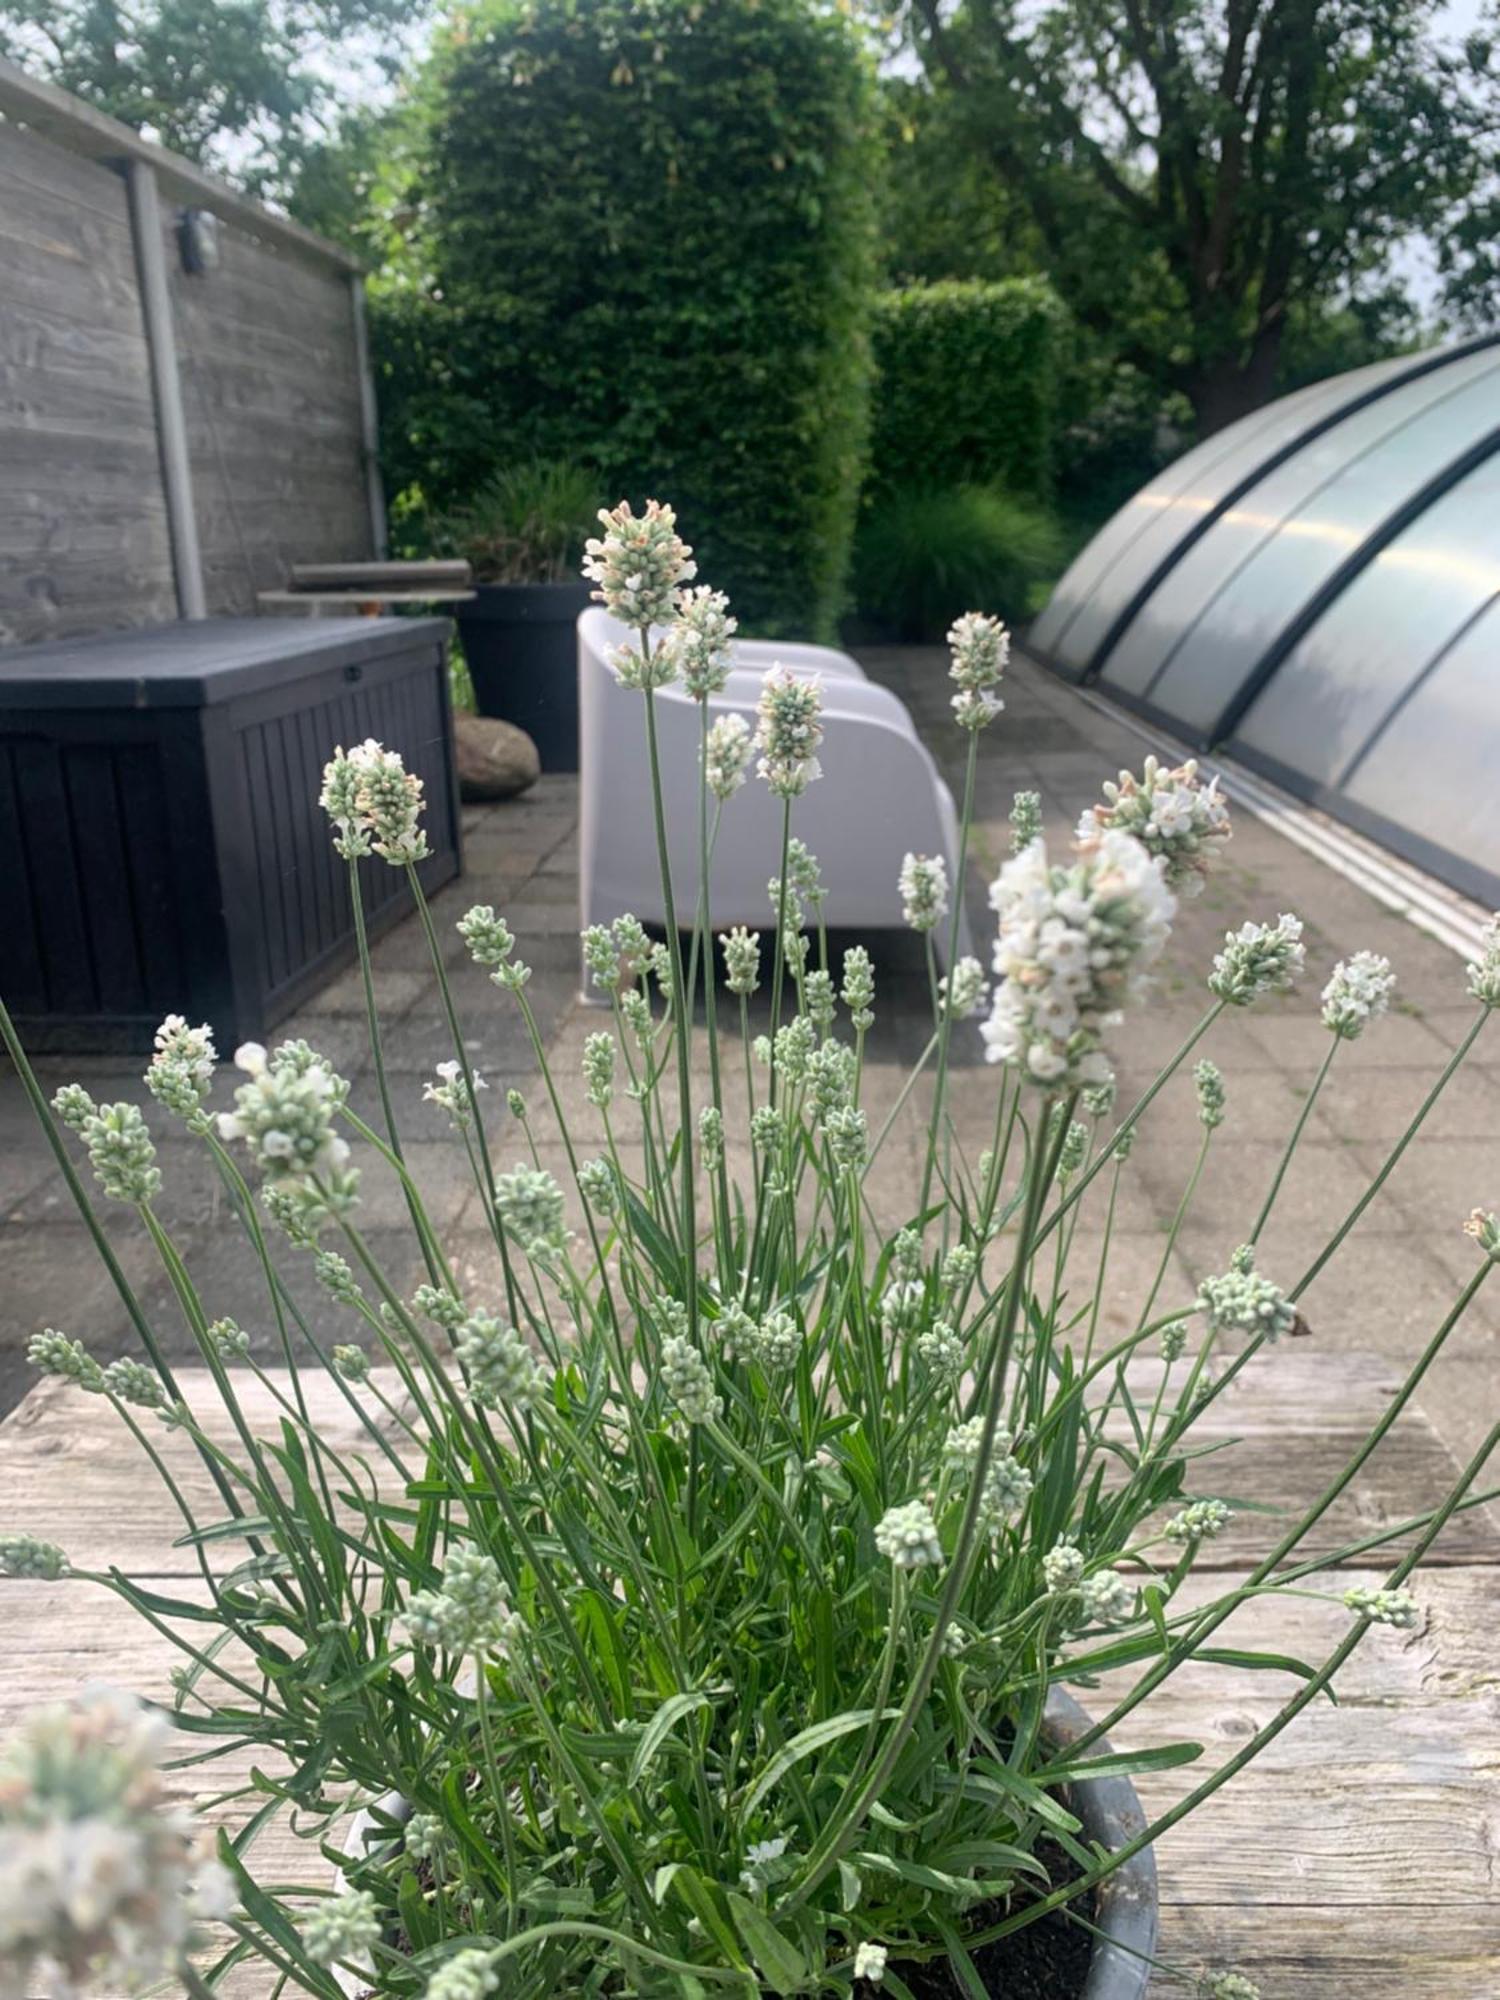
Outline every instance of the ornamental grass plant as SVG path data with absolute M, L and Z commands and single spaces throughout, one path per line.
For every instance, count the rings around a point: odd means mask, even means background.
M 1500 1002 L 1500 919 L 1469 974 L 1474 1023 L 1362 1197 L 1304 1273 L 1262 1270 L 1256 1251 L 1309 1113 L 1347 1040 L 1379 1029 L 1393 975 L 1368 952 L 1330 971 L 1320 1004 L 1329 1047 L 1262 1205 L 1191 1297 L 1174 1292 L 1170 1253 L 1227 1114 L 1214 1023 L 1307 977 L 1296 917 L 1244 922 L 1210 964 L 1201 1021 L 1136 1103 L 1118 1101 L 1110 1067 L 1175 917 L 1230 832 L 1225 802 L 1192 764 L 1121 775 L 1082 816 L 1068 851 L 1048 853 L 1033 795 L 1017 796 L 1012 853 L 993 884 L 993 965 L 955 957 L 980 743 L 999 716 L 1008 637 L 995 619 L 967 615 L 951 631 L 954 723 L 968 743 L 958 855 L 909 857 L 891 897 L 927 944 L 933 1024 L 917 1075 L 878 1130 L 867 1113 L 866 1041 L 880 997 L 867 952 L 828 957 L 816 861 L 796 840 L 797 798 L 820 777 L 817 682 L 768 673 L 755 728 L 712 706 L 726 679 L 735 621 L 694 570 L 669 507 L 609 511 L 586 559 L 600 598 L 635 634 L 613 665 L 640 694 L 643 762 L 661 835 L 656 700 L 674 680 L 700 705 L 703 745 L 697 908 L 675 901 L 663 841 L 664 941 L 626 914 L 583 939 L 607 1019 L 582 1050 L 588 1116 L 570 1123 L 527 999 L 528 968 L 503 913 L 476 906 L 458 924 L 467 949 L 527 1027 L 568 1170 L 560 1184 L 530 1145 L 544 1118 L 475 1073 L 416 866 L 425 852 L 420 785 L 376 742 L 333 752 L 321 794 L 357 912 L 365 856 L 406 872 L 453 1051 L 429 1085 L 480 1192 L 503 1312 L 466 1299 L 404 1155 L 360 925 L 378 1121 L 361 1120 L 331 1063 L 302 1041 L 241 1049 L 226 1089 L 208 1029 L 164 1021 L 145 1080 L 160 1116 L 191 1134 L 259 1263 L 278 1369 L 198 1286 L 156 1210 L 161 1174 L 143 1111 L 65 1086 L 48 1106 L 4 1015 L 4 1036 L 141 1339 L 139 1357 L 102 1367 L 70 1331 L 37 1336 L 32 1361 L 108 1404 L 165 1487 L 200 1575 L 192 1592 L 89 1570 L 43 1539 L 0 1537 L 0 1568 L 62 1587 L 82 1576 L 130 1605 L 180 1657 L 153 1707 L 202 1785 L 221 1756 L 240 1759 L 214 1868 L 157 1803 L 164 1744 L 119 1706 L 48 1712 L 20 1736 L 0 1781 L 0 1964 L 5 1984 L 168 1977 L 200 2000 L 243 1960 L 262 1960 L 267 1994 L 477 2000 L 487 1995 L 909 1992 L 914 1966 L 945 1963 L 959 1992 L 982 1993 L 972 1954 L 1057 1912 L 1080 1914 L 1109 1874 L 1212 1796 L 1320 1696 L 1369 1629 L 1414 1621 L 1413 1572 L 1456 1510 L 1475 1504 L 1483 1454 L 1417 1518 L 1310 1557 L 1309 1534 L 1357 1481 L 1500 1256 L 1495 1218 L 1471 1217 L 1476 1267 L 1375 1426 L 1323 1493 L 1274 1524 L 1244 1575 L 1183 1589 L 1231 1512 L 1200 1426 L 1251 1362 L 1295 1329 L 1299 1297 L 1345 1241 Z M 1116 1191 L 1166 1080 L 1194 1065 L 1197 1140 L 1159 1273 L 1119 1339 L 1101 1334 Z M 1292 1673 L 1296 1691 L 1219 1766 L 1189 1740 L 1131 1749 L 1142 1704 L 1169 1715 L 1178 1671 L 1199 1660 Z M 750 781 L 782 801 L 782 850 L 764 935 L 714 931 L 707 861 Z M 1272 1592 L 1338 1593 L 1329 1564 L 1390 1560 L 1384 1584 L 1347 1591 L 1348 1632 L 1326 1658 L 1297 1662 L 1220 1636 L 1241 1605 Z M 157 1251 L 201 1365 L 176 1377 L 74 1163 L 81 1148 L 107 1202 L 135 1210 Z M 1090 1776 L 1191 1767 L 1183 1797 L 1111 1853 L 1085 1839 L 1073 1802 Z M 427 1276 L 409 1297 L 389 1282 L 360 1225 L 360 1170 L 378 1159 L 399 1177 Z M 865 1185 L 896 1118 L 923 1129 L 905 1226 L 880 1230 Z M 948 1115 L 960 1037 L 988 1055 L 993 1138 L 974 1156 Z M 297 1307 L 303 1264 L 341 1309 L 348 1330 L 326 1348 Z M 1093 1719 L 1066 1747 L 1048 1730 L 1048 1695 L 1081 1688 Z M 1245 2000 L 1255 1989 L 1232 1970 L 1166 1966 L 1192 1990 Z M 296 1878 L 258 1853 L 274 1819 L 304 1840 Z M 344 1401 L 361 1446 L 335 1447 L 314 1413 Z M 195 1902 L 221 1922 L 207 1956 L 187 1953 Z M 195 1452 L 217 1497 L 206 1515 L 178 1474 Z M 1077 1251 L 1082 1216 L 1103 1219 L 1085 1260 Z

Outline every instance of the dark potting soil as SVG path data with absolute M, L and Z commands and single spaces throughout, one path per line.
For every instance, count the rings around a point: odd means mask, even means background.
M 992 2000 L 1077 2000 L 1087 1981 L 1094 1945 L 1092 1933 L 1062 1909 L 972 1953 L 973 1964 Z M 946 1959 L 902 1962 L 893 1957 L 889 1969 L 900 1976 L 916 2000 L 968 2000 Z M 1062 1851 L 1044 1843 L 1038 1849 L 1038 1858 L 1048 1869 L 1054 1887 L 1076 1877 L 1076 1866 Z M 1011 1913 L 1015 1906 L 998 1901 L 976 1906 L 968 1915 L 966 1930 L 978 1933 Z M 1068 1907 L 1087 1922 L 1095 1920 L 1095 1892 L 1087 1890 Z M 870 1982 L 860 1981 L 853 1988 L 858 2000 L 889 2000 Z

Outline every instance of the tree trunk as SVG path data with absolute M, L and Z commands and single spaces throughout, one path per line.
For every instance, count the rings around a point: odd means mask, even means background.
M 1279 313 L 1259 330 L 1248 355 L 1235 355 L 1203 366 L 1182 385 L 1194 410 L 1199 438 L 1205 438 L 1270 401 L 1281 350 L 1285 314 Z

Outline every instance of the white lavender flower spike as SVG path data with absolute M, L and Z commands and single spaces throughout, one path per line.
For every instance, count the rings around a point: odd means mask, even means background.
M 314 1905 L 302 1923 L 302 1943 L 310 1960 L 325 1968 L 347 1963 L 364 1972 L 370 1965 L 370 1953 L 380 1938 L 380 1921 L 373 1893 L 362 1890 L 352 1890 Z
M 182 1015 L 170 1014 L 162 1021 L 154 1037 L 154 1053 L 144 1078 L 147 1087 L 163 1107 L 188 1121 L 195 1129 L 202 1129 L 202 1108 L 211 1090 L 217 1054 L 208 1024 L 192 1029 Z
M 899 880 L 903 919 L 909 927 L 921 933 L 933 930 L 949 910 L 949 891 L 946 864 L 941 856 L 927 857 L 908 852 L 903 860 Z
M 435 1065 L 436 1082 L 424 1085 L 423 1098 L 446 1110 L 455 1128 L 462 1131 L 472 1123 L 473 1107 L 469 1085 L 457 1060 L 449 1059 Z M 475 1093 L 488 1088 L 483 1076 L 471 1066 L 470 1075 Z
M 1174 768 L 1163 767 L 1154 756 L 1147 756 L 1140 779 L 1123 770 L 1116 781 L 1103 784 L 1104 802 L 1086 810 L 1078 823 L 1077 840 L 1086 851 L 1108 829 L 1132 834 L 1162 864 L 1165 881 L 1179 895 L 1192 896 L 1201 889 L 1213 843 L 1230 837 L 1229 810 L 1218 790 L 1217 776 L 1205 785 L 1200 781 L 1196 759 Z
M 961 615 L 947 635 L 952 657 L 950 676 L 958 691 L 950 702 L 959 727 L 971 732 L 982 729 L 1003 710 L 1004 703 L 994 692 L 1010 659 L 1010 632 L 1001 620 L 975 612 Z
M 23 1532 L 0 1533 L 0 1576 L 47 1582 L 59 1581 L 70 1573 L 70 1566 L 63 1550 L 56 1545 Z
M 1476 1206 L 1463 1225 L 1464 1233 L 1474 1240 L 1482 1252 L 1494 1261 L 1500 1261 L 1500 1218 Z
M 1201 2000 L 1262 2000 L 1261 1989 L 1245 1976 L 1236 1972 L 1228 1971 L 1206 1976 L 1199 1988 Z
M 1195 1544 L 1201 1540 L 1215 1538 L 1232 1520 L 1232 1511 L 1226 1503 L 1216 1497 L 1193 1502 L 1170 1518 L 1162 1530 L 1167 1539 L 1185 1544 Z
M 660 649 L 667 657 L 672 679 L 679 680 L 691 698 L 702 703 L 725 687 L 732 664 L 732 640 L 739 623 L 728 612 L 728 598 L 721 592 L 703 586 L 681 593 L 677 616 L 660 643 Z
M 1216 1332 L 1230 1332 L 1275 1341 L 1294 1326 L 1297 1310 L 1280 1287 L 1254 1269 L 1254 1250 L 1247 1244 L 1234 1251 L 1228 1272 L 1202 1280 L 1196 1303 Z
M 663 1340 L 661 1350 L 661 1370 L 663 1384 L 671 1401 L 688 1424 L 710 1423 L 719 1417 L 723 1402 L 715 1391 L 712 1374 L 706 1362 L 685 1336 L 673 1335 Z
M 671 507 L 650 499 L 643 514 L 636 517 L 627 501 L 598 513 L 604 534 L 587 542 L 582 573 L 597 586 L 593 594 L 614 617 L 637 630 L 668 623 L 678 611 L 681 587 L 697 573 L 690 548 L 677 533 L 675 512 Z
M 866 1940 L 856 1947 L 853 1965 L 853 1978 L 866 1980 L 875 1985 L 880 1985 L 884 1978 L 888 1956 L 887 1947 Z
M 1020 790 L 1014 793 L 1009 820 L 1011 831 L 1010 849 L 1012 854 L 1022 853 L 1042 832 L 1041 794 L 1033 790 Z
M 411 1595 L 401 1621 L 414 1644 L 439 1647 L 450 1652 L 469 1655 L 495 1654 L 515 1658 L 525 1625 L 510 1603 L 505 1583 L 493 1558 L 480 1550 L 460 1547 L 449 1552 L 439 1588 Z
M 1245 922 L 1237 932 L 1227 933 L 1224 947 L 1215 958 L 1207 984 L 1216 997 L 1231 1005 L 1246 1006 L 1265 994 L 1288 991 L 1306 967 L 1302 920 L 1283 912 L 1274 925 Z
M 455 1339 L 455 1354 L 476 1402 L 491 1408 L 505 1403 L 521 1410 L 530 1407 L 537 1399 L 544 1385 L 540 1363 L 522 1335 L 487 1312 L 478 1309 L 461 1324 Z
M 423 781 L 406 771 L 402 757 L 371 738 L 349 751 L 339 747 L 325 768 L 320 802 L 335 826 L 335 848 L 348 860 L 373 852 L 397 867 L 424 859 L 430 851 L 419 822 L 423 806 Z
M 0 1965 L 7 1993 L 29 1993 L 40 1976 L 49 1991 L 73 1992 L 103 1984 L 134 1990 L 176 1978 L 193 1944 L 196 1920 L 228 1914 L 234 1903 L 233 1889 L 192 1818 L 176 1805 L 162 1767 L 172 1733 L 167 1722 L 124 1696 L 96 1691 L 76 1705 L 46 1707 L 27 1720 L 0 1760 Z
M 817 677 L 799 676 L 790 669 L 777 664 L 764 676 L 759 701 L 755 747 L 759 752 L 758 773 L 776 796 L 786 799 L 798 797 L 822 774 L 817 755 L 823 737 L 821 684 Z
M 1102 1082 L 1111 1069 L 1102 1047 L 1102 1031 L 1141 990 L 1146 975 L 1164 947 L 1176 906 L 1156 861 L 1129 835 L 1106 831 L 1091 850 L 1065 867 L 1051 867 L 1041 838 L 1005 864 L 989 895 L 1000 922 L 992 966 L 999 979 L 989 1017 L 981 1026 L 989 1061 L 1013 1063 L 1027 1079 L 1044 1086 L 1071 1086 Z
M 493 1951 L 478 1946 L 459 1951 L 441 1963 L 430 1977 L 421 2000 L 488 2000 L 500 1989 L 501 1971 Z
M 706 749 L 705 778 L 711 792 L 722 802 L 731 797 L 745 782 L 752 745 L 752 732 L 744 717 L 735 711 L 729 711 L 716 718 L 709 728 Z
M 874 1532 L 876 1546 L 880 1553 L 899 1570 L 942 1565 L 944 1556 L 931 1510 L 925 1502 L 919 1499 L 887 1510 L 876 1525 Z
M 1344 1592 L 1343 1602 L 1350 1611 L 1373 1622 L 1404 1630 L 1414 1629 L 1418 1625 L 1420 1613 L 1416 1599 L 1404 1589 L 1372 1588 L 1365 1586 L 1352 1586 Z
M 235 1091 L 235 1112 L 218 1115 L 219 1137 L 246 1143 L 268 1180 L 336 1179 L 350 1157 L 349 1144 L 335 1132 L 333 1120 L 347 1096 L 347 1085 L 322 1063 L 303 1064 L 300 1054 L 278 1053 L 270 1058 L 260 1044 L 246 1043 L 235 1052 L 235 1065 L 251 1079 Z
M 1361 951 L 1336 966 L 1322 993 L 1321 1017 L 1324 1025 L 1340 1039 L 1355 1040 L 1365 1028 L 1388 1011 L 1397 979 L 1388 959 L 1373 952 Z

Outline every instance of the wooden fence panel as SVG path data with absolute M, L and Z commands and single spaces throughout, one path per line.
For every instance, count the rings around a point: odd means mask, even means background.
M 173 219 L 168 220 L 167 260 L 209 614 L 253 614 L 258 590 L 282 587 L 295 561 L 351 561 L 374 555 L 363 469 L 359 386 L 349 276 L 224 225 L 219 228 L 220 261 L 216 270 L 196 276 L 183 271 Z
M 0 115 L 0 646 L 96 633 L 174 619 L 178 608 L 151 369 L 125 178 L 114 166 Z M 251 220 L 220 221 L 218 267 L 197 275 L 184 271 L 178 238 L 180 207 L 163 198 L 164 253 L 209 615 L 255 615 L 258 591 L 283 586 L 293 561 L 355 561 L 375 554 L 365 475 L 359 368 L 349 271 L 335 253 L 280 241 L 272 217 L 260 236 Z
M 119 175 L 0 118 L 0 644 L 64 637 L 172 618 L 176 605 L 151 384 L 124 183 Z

